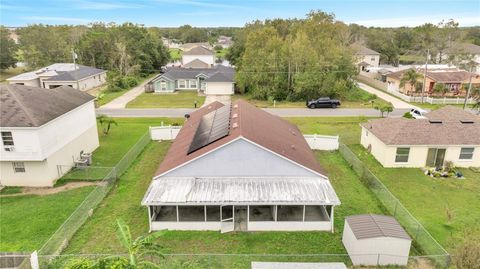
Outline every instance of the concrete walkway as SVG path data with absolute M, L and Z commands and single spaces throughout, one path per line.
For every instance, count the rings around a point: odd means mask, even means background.
M 358 82 L 359 87 L 369 93 L 374 94 L 379 98 L 391 103 L 392 103 L 393 107 L 397 109 L 406 109 L 419 108 L 417 107 L 384 92 L 362 83 Z
M 126 107 L 127 103 L 128 103 L 133 100 L 144 92 L 144 86 L 152 79 L 147 79 L 139 85 L 133 88 L 122 95 L 114 99 L 108 103 L 100 107 L 100 108 L 105 109 L 121 109 Z

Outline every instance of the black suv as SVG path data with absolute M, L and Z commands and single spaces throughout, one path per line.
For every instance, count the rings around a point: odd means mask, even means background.
M 335 108 L 341 105 L 340 101 L 336 99 L 331 99 L 328 97 L 322 97 L 315 100 L 312 100 L 308 101 L 307 99 L 306 105 L 307 107 L 312 109 L 317 108 Z

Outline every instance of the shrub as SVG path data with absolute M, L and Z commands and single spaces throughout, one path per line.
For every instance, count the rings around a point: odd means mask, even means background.
M 406 112 L 403 116 L 405 118 L 409 119 L 413 119 L 413 117 L 410 112 Z

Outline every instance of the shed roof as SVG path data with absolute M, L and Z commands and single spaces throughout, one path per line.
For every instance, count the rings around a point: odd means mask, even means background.
M 480 135 L 471 135 L 480 133 L 480 117 L 456 107 L 451 106 L 447 106 L 426 114 L 427 119 L 384 118 L 371 120 L 361 125 L 387 145 L 480 145 Z M 440 123 L 432 123 L 431 120 L 440 120 Z M 470 124 L 465 122 L 470 120 Z
M 389 216 L 370 214 L 366 214 L 360 215 L 349 216 L 345 218 L 354 235 L 358 240 L 383 237 L 390 237 L 411 240 L 410 236 L 407 233 L 397 221 L 394 217 Z
M 340 202 L 329 180 L 317 177 L 203 177 L 199 178 L 191 177 L 163 177 L 153 181 L 148 189 L 142 202 L 143 205 L 173 204 L 261 204 L 269 203 L 290 204 L 318 204 L 339 205 Z
M 68 86 L 63 86 L 52 89 L 46 89 L 42 88 L 10 84 L 1 84 L 0 87 L 1 112 L 0 127 L 38 127 L 76 108 L 96 98 L 88 94 L 72 88 Z
M 155 175 L 158 176 L 185 163 L 216 149 L 238 138 L 242 137 L 283 157 L 297 164 L 313 171 L 321 175 L 325 175 L 325 172 L 318 163 L 306 141 L 299 129 L 293 124 L 281 118 L 264 111 L 243 100 L 237 100 L 232 104 L 230 116 L 230 127 L 228 135 L 221 138 L 189 154 L 188 151 L 203 116 L 225 105 L 219 102 L 215 102 L 201 108 L 190 114 L 190 118 L 185 123 L 173 143 Z

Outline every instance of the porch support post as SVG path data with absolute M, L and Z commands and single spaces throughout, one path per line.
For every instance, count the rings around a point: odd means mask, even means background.
M 302 214 L 303 214 L 302 218 L 302 222 L 305 222 L 305 205 L 303 205 L 303 210 Z
M 205 222 L 207 222 L 207 209 L 205 204 L 204 206 L 204 212 Z
M 278 205 L 275 205 L 274 217 L 274 221 L 277 222 L 278 216 Z
M 247 205 L 247 227 L 248 229 L 249 218 L 250 214 L 249 213 L 249 205 Z
M 331 232 L 334 233 L 334 207 L 332 204 L 331 211 L 330 221 L 331 223 Z
M 151 227 L 152 221 L 151 210 L 151 206 L 147 206 L 148 210 L 149 224 L 149 232 L 150 232 L 152 231 Z
M 222 207 L 220 204 L 220 220 L 221 222 L 223 218 L 222 211 Z
M 176 205 L 176 212 L 177 222 L 179 222 L 179 212 L 178 205 Z

